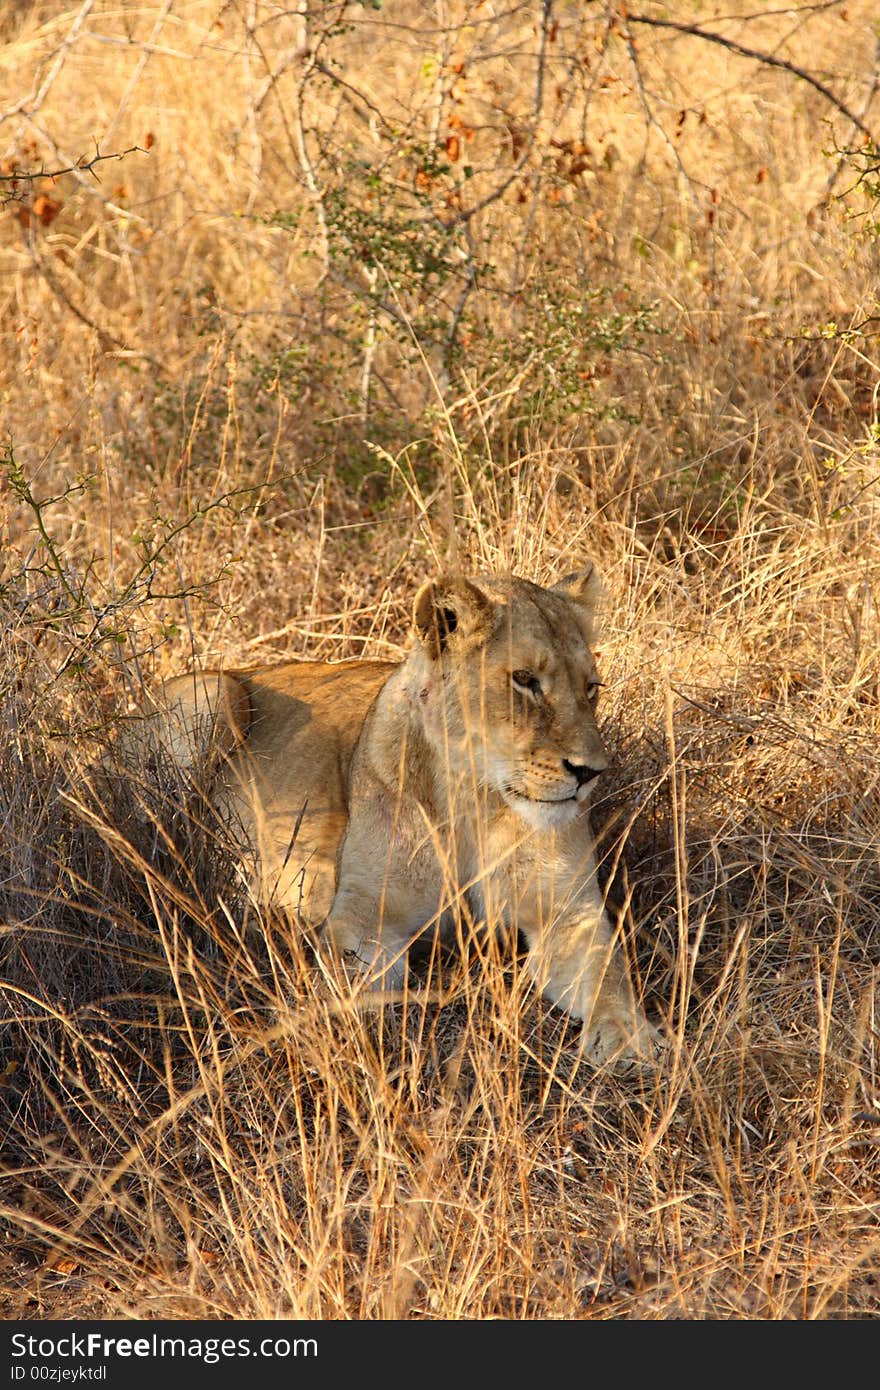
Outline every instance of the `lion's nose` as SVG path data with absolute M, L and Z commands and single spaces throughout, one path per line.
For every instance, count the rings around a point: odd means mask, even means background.
M 601 769 L 592 767 L 585 765 L 576 764 L 567 759 L 563 759 L 563 767 L 567 773 L 575 778 L 579 787 L 588 783 L 600 774 Z

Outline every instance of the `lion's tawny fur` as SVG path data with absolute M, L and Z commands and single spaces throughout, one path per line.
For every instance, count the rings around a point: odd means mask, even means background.
M 598 676 L 590 644 L 599 583 L 590 567 L 547 589 L 520 579 L 442 577 L 423 585 L 414 602 L 414 644 L 403 663 L 358 660 L 335 663 L 296 661 L 251 670 L 181 676 L 167 683 L 157 706 L 163 739 L 181 762 L 214 758 L 212 787 L 218 804 L 236 814 L 254 851 L 259 890 L 292 914 L 320 924 L 336 952 L 349 952 L 388 986 L 401 983 L 408 944 L 425 929 L 447 929 L 466 896 L 472 920 L 515 923 L 527 939 L 531 972 L 545 996 L 583 1021 L 584 1051 L 597 1064 L 633 1061 L 653 1054 L 658 1037 L 634 1000 L 596 880 L 595 847 L 587 807 L 592 780 L 607 762 L 595 715 Z

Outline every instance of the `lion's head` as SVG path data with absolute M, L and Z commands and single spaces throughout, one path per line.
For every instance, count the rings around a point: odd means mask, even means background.
M 442 577 L 426 583 L 415 598 L 414 621 L 418 642 L 411 659 L 410 697 L 420 706 L 426 735 L 449 769 L 496 791 L 532 828 L 545 829 L 566 824 L 584 812 L 594 777 L 608 765 L 595 715 L 599 684 L 596 665 L 590 646 L 600 585 L 592 567 L 567 577 L 550 589 L 519 579 Z

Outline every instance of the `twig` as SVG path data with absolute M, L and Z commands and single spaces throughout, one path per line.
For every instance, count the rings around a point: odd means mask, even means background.
M 655 117 L 648 98 L 638 58 L 637 48 L 628 27 L 624 27 L 624 37 L 639 99 L 648 128 L 655 128 L 666 145 L 686 185 L 693 205 L 698 207 L 698 200 L 694 192 L 690 178 L 684 165 L 679 151 L 663 126 Z
M 320 257 L 323 268 L 322 279 L 329 274 L 331 261 L 330 240 L 323 190 L 309 152 L 304 115 L 304 98 L 305 90 L 317 65 L 320 40 L 312 47 L 309 42 L 308 11 L 305 5 L 301 3 L 300 8 L 304 27 L 303 36 L 304 63 L 302 74 L 296 88 L 292 145 L 296 150 L 303 179 L 314 209 L 317 222 L 320 242 Z
M 154 47 L 172 7 L 174 0 L 165 0 L 154 22 L 149 41 L 141 47 L 141 53 L 135 68 L 131 75 L 109 126 L 105 132 L 104 138 L 108 140 L 114 134 L 131 97 L 154 51 Z
M 720 46 L 740 56 L 752 59 L 764 65 L 784 70 L 811 86 L 875 144 L 877 143 L 875 135 L 862 119 L 834 94 L 828 86 L 803 68 L 789 60 L 751 48 L 715 32 L 703 29 L 697 25 L 671 20 L 628 13 L 625 21 L 630 24 L 640 24 L 651 27 L 670 30 L 695 37 Z
M 55 180 L 67 174 L 74 173 L 92 172 L 97 164 L 113 160 L 120 160 L 133 153 L 150 153 L 147 149 L 138 145 L 133 145 L 124 150 L 102 155 L 99 150 L 91 159 L 82 158 L 71 164 L 61 167 L 47 169 L 44 165 L 35 170 L 27 170 L 15 169 L 10 172 L 0 173 L 0 186 L 5 184 L 10 186 L 0 200 L 1 205 L 15 200 L 20 196 L 14 186 L 18 183 L 32 183 L 41 179 Z
M 388 135 L 393 136 L 395 132 L 395 127 L 378 106 L 350 82 L 345 80 L 340 74 L 323 61 L 315 59 L 314 69 L 330 80 L 350 109 L 356 113 L 360 119 L 368 123 L 374 118 L 382 127 Z M 367 116 L 360 109 L 359 103 L 365 107 L 371 115 Z
M 32 115 L 39 109 L 62 68 L 68 52 L 75 42 L 96 0 L 85 0 L 55 55 L 54 60 L 40 87 L 31 95 L 20 99 L 17 103 L 0 114 L 0 122 L 25 111 Z
M 880 87 L 880 37 L 878 37 L 875 47 L 874 71 L 871 84 L 860 114 L 863 121 Z M 824 199 L 828 199 L 842 171 L 847 164 L 849 152 L 845 148 L 838 150 L 839 158 L 826 184 L 824 195 Z
M 96 322 L 72 300 L 52 269 L 40 254 L 32 228 L 28 241 L 28 247 L 37 270 L 58 300 L 86 326 L 97 334 L 101 350 L 106 352 L 114 348 L 126 355 L 137 357 L 148 363 L 163 377 L 167 375 L 166 369 L 162 362 L 144 350 L 132 347 Z
M 536 143 L 543 106 L 547 59 L 547 49 L 553 14 L 553 0 L 542 0 L 542 13 L 540 26 L 533 105 L 534 119 L 532 129 L 524 143 L 522 152 L 510 172 L 497 186 L 471 207 L 460 212 L 456 217 L 443 222 L 444 229 L 448 230 L 462 223 L 468 223 L 483 210 L 497 201 L 517 179 L 531 158 Z
M 670 689 L 687 704 L 713 718 L 730 725 L 747 733 L 752 733 L 760 727 L 760 721 L 740 715 L 730 715 L 707 704 L 691 697 L 678 687 L 670 684 Z

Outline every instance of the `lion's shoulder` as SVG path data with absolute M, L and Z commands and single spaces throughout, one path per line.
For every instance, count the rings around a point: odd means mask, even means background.
M 268 743 L 289 748 L 291 739 L 301 739 L 304 754 L 322 741 L 334 740 L 351 749 L 360 735 L 368 710 L 397 667 L 395 662 L 363 659 L 337 662 L 296 660 L 229 673 L 247 696 L 250 713 L 247 741 L 251 748 Z

